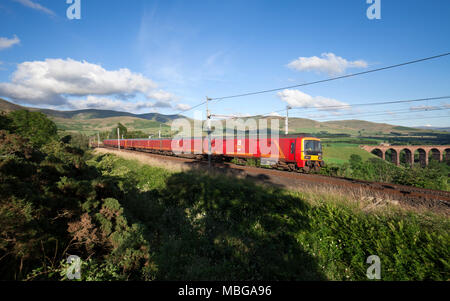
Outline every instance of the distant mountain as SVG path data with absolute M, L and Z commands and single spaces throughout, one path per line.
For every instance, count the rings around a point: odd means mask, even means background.
M 16 110 L 25 109 L 27 108 L 17 105 L 7 101 L 0 98 L 0 111 L 4 111 L 8 112 Z
M 47 109 L 43 109 L 26 107 L 14 104 L 3 99 L 0 99 L 0 111 L 8 111 L 6 112 L 22 109 L 33 111 L 38 111 L 43 113 L 50 117 L 82 120 L 97 119 L 115 117 L 120 117 L 122 116 L 139 118 L 149 120 L 153 120 L 161 123 L 165 123 L 169 122 L 178 118 L 185 118 L 181 115 L 167 115 L 156 113 L 134 114 L 133 113 L 110 110 L 87 109 L 81 110 L 67 111 L 63 111 Z
M 165 115 L 157 113 L 136 114 L 125 112 L 110 110 L 104 110 L 90 109 L 70 111 L 63 111 L 47 109 L 31 108 L 17 105 L 0 98 L 0 111 L 9 111 L 21 109 L 26 109 L 32 111 L 39 111 L 52 118 L 60 130 L 93 133 L 100 131 L 107 131 L 115 127 L 119 121 L 131 130 L 139 130 L 153 134 L 162 127 L 166 130 L 170 130 L 170 122 L 178 118 L 186 118 L 181 115 Z M 293 117 L 289 119 L 289 133 L 296 133 L 323 134 L 346 134 L 357 136 L 396 134 L 416 134 L 442 131 L 446 131 L 450 132 L 450 128 L 439 128 L 421 127 L 415 128 L 372 122 L 361 120 L 345 120 L 322 122 L 304 118 L 297 118 Z M 279 119 L 279 126 L 280 130 L 284 130 L 284 118 L 276 116 L 268 117 L 256 116 L 256 118 L 275 119 Z M 248 117 L 241 117 L 245 120 Z
M 415 127 L 419 129 L 429 130 L 433 130 L 446 132 L 450 132 L 450 127 L 431 127 L 425 126 L 421 126 L 419 127 Z
M 349 134 L 354 136 L 383 135 L 396 133 L 403 134 L 427 132 L 426 130 L 409 127 L 400 126 L 383 123 L 378 123 L 361 120 L 342 120 L 321 122 L 309 119 L 292 117 L 293 118 L 289 118 L 289 131 L 296 133 L 325 134 Z M 268 119 L 279 119 L 279 124 L 281 129 L 284 129 L 284 117 L 268 117 Z

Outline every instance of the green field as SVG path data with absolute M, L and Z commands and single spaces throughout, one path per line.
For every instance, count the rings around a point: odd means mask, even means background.
M 149 120 L 133 117 L 122 116 L 124 117 L 115 117 L 92 119 L 79 119 L 57 118 L 53 117 L 49 118 L 54 121 L 59 130 L 70 132 L 78 132 L 87 135 L 92 135 L 98 132 L 109 132 L 114 128 L 116 128 L 119 122 L 125 126 L 130 131 L 141 131 L 148 135 L 153 135 L 157 134 L 161 124 L 162 135 L 170 135 L 170 126 L 164 123 L 152 120 Z
M 376 156 L 360 148 L 358 144 L 340 143 L 336 143 L 330 142 L 332 143 L 323 142 L 323 156 L 325 163 L 329 163 L 340 164 L 347 163 L 353 153 L 354 154 L 359 155 L 364 160 L 371 158 L 376 158 Z

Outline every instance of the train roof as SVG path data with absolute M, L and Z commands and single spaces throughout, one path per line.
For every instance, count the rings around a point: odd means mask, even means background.
M 304 134 L 292 134 L 286 135 L 282 134 L 284 135 L 279 135 L 279 138 L 304 138 L 306 137 L 311 138 L 315 138 L 320 139 L 312 135 Z M 171 139 L 175 138 L 173 137 L 166 137 L 164 138 L 129 138 L 119 139 L 122 140 L 150 140 L 154 141 Z M 207 138 L 207 136 L 204 136 L 200 137 L 191 137 L 191 139 L 202 139 Z M 112 138 L 110 139 L 103 139 L 106 140 L 119 140 L 116 138 Z M 215 138 L 213 135 L 211 138 Z M 232 138 L 233 137 L 228 137 L 230 138 Z M 227 137 L 223 137 L 226 138 L 228 138 Z

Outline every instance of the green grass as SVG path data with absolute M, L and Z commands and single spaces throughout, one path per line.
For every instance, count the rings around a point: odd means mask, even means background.
M 352 154 L 356 154 L 360 156 L 364 160 L 371 158 L 375 158 L 376 156 L 360 148 L 358 144 L 338 143 L 331 143 L 323 142 L 323 156 L 325 163 L 329 163 L 338 164 L 348 163 L 349 158 Z
M 133 122 L 125 123 L 125 126 L 137 130 L 143 130 L 151 128 L 159 128 L 160 124 L 161 124 L 163 128 L 170 128 L 170 127 L 164 124 L 162 124 L 159 122 L 151 120 L 145 120 L 141 119 L 143 120 L 133 120 Z
M 160 125 L 161 124 L 164 135 L 170 134 L 170 128 L 168 125 L 152 120 L 148 120 L 132 117 L 108 117 L 110 118 L 88 119 L 80 119 L 58 118 L 52 118 L 59 130 L 63 130 L 69 132 L 76 132 L 88 135 L 92 135 L 98 132 L 109 132 L 116 127 L 119 122 L 125 125 L 129 131 L 141 131 L 145 133 L 154 135 L 158 133 Z
M 382 280 L 449 280 L 449 223 L 447 218 L 432 215 L 394 211 L 364 213 L 344 202 L 312 201 L 303 195 L 276 188 L 259 186 L 250 181 L 222 176 L 210 176 L 196 171 L 175 173 L 119 158 L 113 155 L 100 155 L 90 162 L 99 168 L 105 176 L 116 178 L 125 195 L 120 201 L 128 221 L 141 225 L 149 243 L 154 273 L 153 278 L 159 280 L 366 280 L 367 256 L 378 255 L 381 260 Z

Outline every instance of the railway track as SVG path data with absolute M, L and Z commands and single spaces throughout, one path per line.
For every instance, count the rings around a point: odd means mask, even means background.
M 293 190 L 301 190 L 307 187 L 332 187 L 336 191 L 352 193 L 356 191 L 368 198 L 372 197 L 374 201 L 384 199 L 407 207 L 422 208 L 450 216 L 450 192 L 419 188 L 415 187 L 387 183 L 371 182 L 346 178 L 326 176 L 314 174 L 306 174 L 283 171 L 267 168 L 261 168 L 248 166 L 238 165 L 231 163 L 222 163 L 212 162 L 212 170 L 216 172 L 222 172 L 248 178 L 263 183 Z M 144 156 L 161 162 L 163 167 L 165 162 L 170 162 L 181 167 L 189 169 L 201 169 L 206 171 L 208 168 L 208 162 L 187 158 L 161 155 L 157 154 L 125 149 L 119 151 L 115 148 L 103 147 L 104 152 L 117 153 L 125 157 L 128 154 L 134 154 L 128 157 Z

